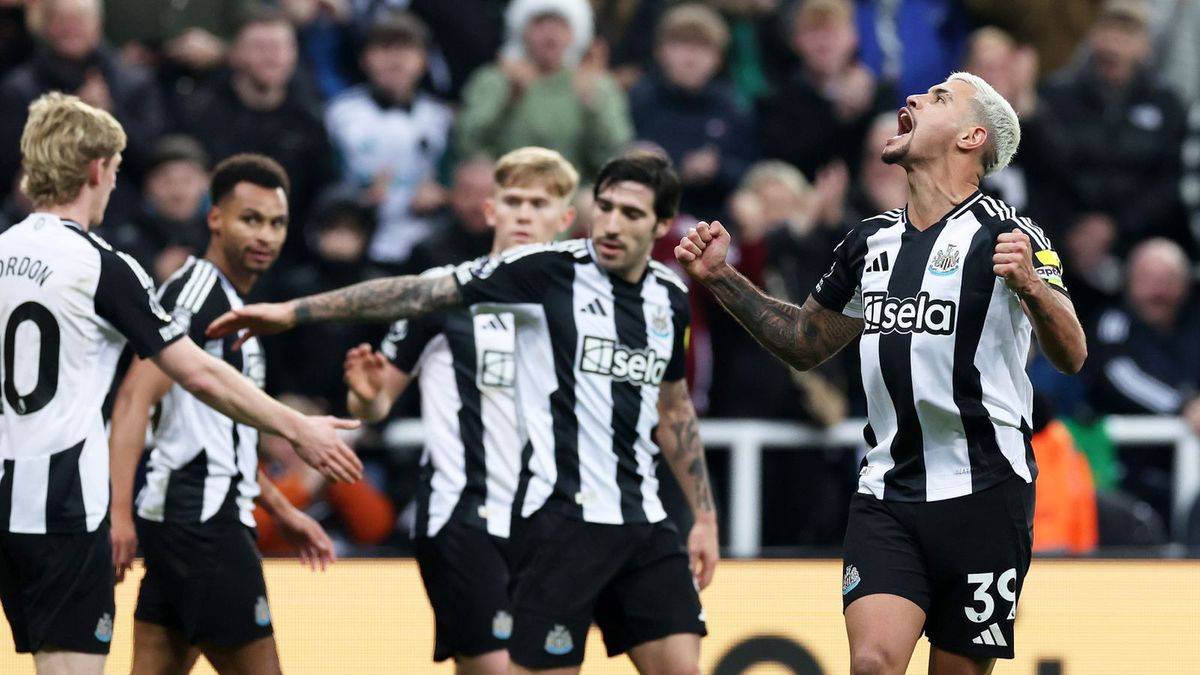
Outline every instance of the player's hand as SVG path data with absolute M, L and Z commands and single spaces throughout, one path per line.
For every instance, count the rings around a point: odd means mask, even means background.
M 386 357 L 381 353 L 372 349 L 370 345 L 364 343 L 352 348 L 347 352 L 344 363 L 344 382 L 352 393 L 366 403 L 373 402 L 379 394 L 384 384 L 384 375 L 387 364 Z
M 710 223 L 700 222 L 684 236 L 674 250 L 676 258 L 690 276 L 703 283 L 714 277 L 727 267 L 726 259 L 730 241 L 729 233 L 718 221 Z
M 119 515 L 114 513 L 111 520 L 111 527 L 112 557 L 117 583 L 122 582 L 126 572 L 132 568 L 132 563 L 138 547 L 138 539 L 135 526 L 132 517 L 128 515 Z
M 307 514 L 294 507 L 289 507 L 275 515 L 276 525 L 281 536 L 291 547 L 295 548 L 302 563 L 314 571 L 319 569 L 323 571 L 336 560 L 336 552 L 332 541 L 318 522 Z
M 1043 283 L 1034 270 L 1032 262 L 1032 250 L 1029 237 L 1017 228 L 1009 232 L 1002 233 L 998 236 L 993 259 L 994 273 L 1005 280 L 1006 286 L 1023 297 L 1037 292 Z
M 356 420 L 350 420 L 327 416 L 304 416 L 302 428 L 293 444 L 297 454 L 305 463 L 316 469 L 327 478 L 333 481 L 351 483 L 362 478 L 363 465 L 355 453 L 337 433 L 338 429 L 345 430 L 358 428 L 361 424 Z
M 236 350 L 249 339 L 256 336 L 276 334 L 290 329 L 297 324 L 294 302 L 268 303 L 251 304 L 239 309 L 230 310 L 213 321 L 206 329 L 206 336 L 210 338 L 219 338 L 242 331 L 231 349 Z
M 691 571 L 699 589 L 703 590 L 711 583 L 719 557 L 719 548 L 717 524 L 714 517 L 708 518 L 698 518 L 694 523 L 688 537 L 687 545 Z

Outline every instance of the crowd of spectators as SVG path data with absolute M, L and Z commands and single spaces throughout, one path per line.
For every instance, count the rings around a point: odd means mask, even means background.
M 738 269 L 773 294 L 801 302 L 830 263 L 832 248 L 859 219 L 906 203 L 905 172 L 879 160 L 879 150 L 896 129 L 895 108 L 958 69 L 971 70 L 993 83 L 1021 115 L 1023 141 L 1014 163 L 982 186 L 1037 221 L 1061 251 L 1072 298 L 1089 337 L 1091 356 L 1081 378 L 1060 377 L 1035 355 L 1030 368 L 1036 387 L 1081 440 L 1107 414 L 1178 414 L 1200 431 L 1200 329 L 1193 294 L 1200 229 L 1200 0 L 453 0 L 172 0 L 0 0 L 0 229 L 29 211 L 19 191 L 19 140 L 29 102 L 45 91 L 62 90 L 112 112 L 129 133 L 122 174 L 100 233 L 136 257 L 159 282 L 206 245 L 207 172 L 216 161 L 239 151 L 261 152 L 278 160 L 292 178 L 291 231 L 284 254 L 256 293 L 265 300 L 313 293 L 389 273 L 410 273 L 485 253 L 491 239 L 481 208 L 491 189 L 491 159 L 523 144 L 559 150 L 588 181 L 607 158 L 633 145 L 658 147 L 672 158 L 685 184 L 678 232 L 696 220 L 722 219 L 733 231 Z M 697 406 L 705 416 L 793 420 L 826 426 L 865 412 L 854 348 L 812 373 L 794 373 L 770 359 L 697 289 L 689 373 Z M 853 490 L 854 465 L 845 453 L 768 456 L 766 495 L 784 495 L 768 505 L 766 544 L 838 544 L 842 500 L 827 489 Z M 359 342 L 377 342 L 386 327 L 327 325 L 268 340 L 269 389 L 344 414 L 343 354 Z M 1166 525 L 1171 455 L 1120 450 L 1097 475 L 1097 486 L 1119 488 L 1150 504 Z M 409 456 L 378 453 L 376 484 L 402 510 L 416 478 Z M 580 190 L 578 233 L 586 229 L 588 188 Z M 382 444 L 370 429 L 359 442 L 367 455 Z

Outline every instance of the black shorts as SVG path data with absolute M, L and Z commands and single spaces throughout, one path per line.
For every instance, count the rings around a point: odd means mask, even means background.
M 593 619 L 601 631 L 610 657 L 647 642 L 680 633 L 707 635 L 700 599 L 676 528 L 668 521 L 651 524 L 608 525 L 587 523 L 545 507 L 526 519 L 514 518 L 512 547 L 514 579 L 512 589 L 514 628 L 509 648 L 512 661 L 528 668 L 555 668 L 581 665 L 587 632 Z
M 504 550 L 505 540 L 492 536 L 482 529 L 462 522 L 452 521 L 442 527 L 434 538 L 420 537 L 415 539 L 415 555 L 435 617 L 435 637 L 434 660 L 439 662 L 454 657 L 472 657 L 507 648 L 513 622 L 508 599 L 509 572 Z
M 138 518 L 136 522 L 146 569 L 139 591 L 135 619 L 179 631 L 191 644 L 206 643 L 227 646 L 243 645 L 273 634 L 273 630 L 261 561 L 252 530 L 239 521 L 211 521 L 204 523 L 161 523 Z
M 112 560 L 110 525 L 106 518 L 94 532 L 75 534 L 36 534 L 0 533 L 0 599 L 11 628 L 17 653 L 35 653 L 46 647 L 84 653 L 105 654 L 109 652 L 113 632 L 115 575 Z
M 920 606 L 927 613 L 924 631 L 933 646 L 954 653 L 981 657 L 1014 658 L 1013 638 L 1017 604 L 1031 558 L 1035 487 L 1016 476 L 995 487 L 963 497 L 924 503 L 885 501 L 860 493 L 852 498 L 844 548 L 843 608 L 863 596 L 882 593 L 902 596 Z

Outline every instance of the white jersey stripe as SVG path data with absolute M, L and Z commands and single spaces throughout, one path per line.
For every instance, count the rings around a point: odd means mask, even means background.
M 621 523 L 621 496 L 617 480 L 617 458 L 613 451 L 613 433 L 612 424 L 613 404 L 611 379 L 605 375 L 580 371 L 576 376 L 575 416 L 578 421 L 579 447 L 597 447 L 605 451 L 580 454 L 580 493 L 577 498 L 587 522 Z M 583 265 L 576 268 L 572 296 L 579 343 L 578 349 L 584 359 L 603 359 L 604 355 L 593 346 L 595 340 L 618 341 L 614 315 L 616 310 L 612 301 L 612 285 L 608 278 L 595 265 Z M 595 303 L 599 303 L 600 312 L 585 311 Z

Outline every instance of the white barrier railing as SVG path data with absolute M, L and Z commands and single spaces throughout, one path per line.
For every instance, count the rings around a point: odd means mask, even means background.
M 702 420 L 701 435 L 707 448 L 727 448 L 731 451 L 730 472 L 730 553 L 737 558 L 758 556 L 761 546 L 761 515 L 762 453 L 765 448 L 811 450 L 838 447 L 853 449 L 862 445 L 863 419 L 848 420 L 828 429 L 819 429 L 794 423 L 753 420 Z M 1153 416 L 1116 416 L 1107 419 L 1106 425 L 1109 436 L 1115 444 L 1170 444 L 1176 446 L 1172 490 L 1173 540 L 1182 541 L 1189 509 L 1200 492 L 1200 441 L 1181 419 Z M 384 442 L 390 446 L 422 445 L 424 439 L 420 420 L 407 419 L 394 422 L 385 429 Z

